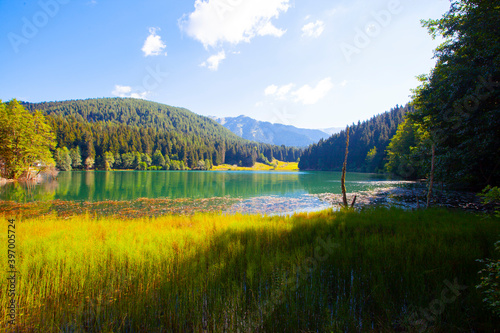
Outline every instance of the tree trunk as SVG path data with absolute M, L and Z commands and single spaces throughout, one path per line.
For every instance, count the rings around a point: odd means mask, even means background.
M 355 204 L 357 198 L 356 194 L 353 199 L 351 204 L 351 208 L 353 208 Z
M 349 127 L 347 127 L 346 130 L 346 144 L 345 159 L 343 165 L 341 180 L 341 186 L 343 198 L 343 203 L 344 207 L 348 208 L 348 203 L 346 194 L 345 179 L 347 160 L 348 155 L 349 137 Z
M 432 194 L 433 185 L 434 179 L 435 159 L 435 146 L 433 143 L 432 148 L 432 152 L 431 167 L 429 185 L 427 199 L 427 208 L 431 207 L 430 206 L 430 202 Z

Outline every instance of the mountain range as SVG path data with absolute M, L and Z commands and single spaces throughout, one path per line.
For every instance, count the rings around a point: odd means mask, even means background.
M 300 147 L 306 147 L 321 140 L 329 137 L 333 134 L 340 132 L 343 128 L 311 129 L 298 128 L 293 126 L 260 121 L 254 119 L 246 116 L 241 115 L 237 117 L 222 117 L 224 118 L 210 117 L 235 134 L 242 138 L 253 141 L 281 146 L 282 145 Z

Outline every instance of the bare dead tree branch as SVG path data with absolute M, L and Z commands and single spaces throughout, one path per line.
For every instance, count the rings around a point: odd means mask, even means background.
M 346 169 L 348 153 L 349 139 L 349 127 L 347 127 L 346 130 L 346 144 L 345 159 L 343 165 L 341 180 L 341 186 L 343 198 L 343 203 L 344 207 L 348 207 L 347 195 L 346 194 L 345 179 Z

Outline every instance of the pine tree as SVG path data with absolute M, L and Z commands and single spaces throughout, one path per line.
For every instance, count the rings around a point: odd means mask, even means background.
M 57 168 L 62 171 L 71 171 L 72 169 L 72 161 L 71 157 L 70 152 L 67 147 L 62 147 L 64 148 L 57 148 L 55 156 Z
M 154 154 L 152 160 L 152 164 L 156 166 L 160 166 L 163 167 L 165 166 L 165 159 L 160 150 L 157 149 Z
M 106 152 L 103 157 L 104 161 L 104 166 L 105 170 L 110 171 L 113 166 L 115 162 L 115 159 L 113 153 L 109 152 Z
M 70 150 L 70 156 L 72 161 L 71 166 L 72 164 L 72 168 L 77 168 L 81 166 L 82 164 L 82 160 L 81 155 L 80 148 L 78 145 L 77 147 Z

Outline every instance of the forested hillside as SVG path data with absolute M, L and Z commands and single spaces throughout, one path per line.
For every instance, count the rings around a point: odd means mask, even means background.
M 238 137 L 229 131 L 227 131 L 210 118 L 198 115 L 186 109 L 174 107 L 163 104 L 138 99 L 128 98 L 100 98 L 96 99 L 76 100 L 56 102 L 30 103 L 22 103 L 29 111 L 39 110 L 45 112 L 51 116 L 67 117 L 71 116 L 73 120 L 80 122 L 115 124 L 120 124 L 139 127 L 154 128 L 158 130 L 171 132 L 172 131 L 213 138 L 218 137 L 232 139 L 238 141 Z
M 57 148 L 55 158 L 60 168 L 64 170 L 82 167 L 91 168 L 95 167 L 105 169 L 112 168 L 136 169 L 157 168 L 166 169 L 205 168 L 223 163 L 251 166 L 258 160 L 270 160 L 277 158 L 286 161 L 296 161 L 300 154 L 298 149 L 254 143 L 240 138 L 211 119 L 197 115 L 187 110 L 147 101 L 128 98 L 104 98 L 61 102 L 31 103 L 22 103 L 30 111 L 38 110 L 45 112 L 57 135 Z
M 387 146 L 396 132 L 399 125 L 403 120 L 405 114 L 413 111 L 412 107 L 408 105 L 404 107 L 397 106 L 389 111 L 373 117 L 370 120 L 353 124 L 349 128 L 350 140 L 347 170 L 352 171 L 373 172 L 382 171 L 384 168 Z M 304 152 L 300 159 L 299 168 L 303 170 L 311 169 L 314 170 L 332 170 L 337 171 L 342 169 L 345 154 L 346 134 L 345 130 L 325 140 L 321 140 L 316 144 L 310 145 Z

